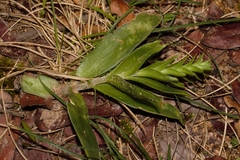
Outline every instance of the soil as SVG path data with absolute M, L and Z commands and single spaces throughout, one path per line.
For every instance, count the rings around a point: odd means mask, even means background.
M 89 9 L 87 0 L 68 0 L 58 1 L 54 3 L 57 22 L 54 29 L 54 20 L 50 2 L 46 3 L 45 14 L 41 2 L 29 0 L 22 0 L 18 2 L 10 0 L 11 1 L 0 1 L 0 81 L 1 85 L 0 102 L 0 159 L 12 160 L 31 159 L 37 160 L 56 159 L 75 159 L 48 143 L 38 140 L 20 131 L 18 127 L 28 126 L 30 130 L 57 145 L 62 146 L 79 155 L 85 156 L 73 128 L 67 112 L 62 103 L 53 98 L 43 98 L 25 93 L 21 89 L 19 80 L 23 74 L 34 75 L 40 74 L 52 76 L 59 82 L 63 83 L 83 81 L 78 77 L 72 75 L 85 55 L 104 37 L 102 33 L 109 31 L 112 22 L 94 9 Z M 192 83 L 185 83 L 186 89 L 191 95 L 191 99 L 199 104 L 178 101 L 170 97 L 164 97 L 165 101 L 177 107 L 185 117 L 185 126 L 177 121 L 144 113 L 138 110 L 131 109 L 102 94 L 89 90 L 81 92 L 88 106 L 88 112 L 90 116 L 101 116 L 106 118 L 118 125 L 129 135 L 133 133 L 138 138 L 152 159 L 197 160 L 220 160 L 224 159 L 233 160 L 240 158 L 240 125 L 238 120 L 203 108 L 202 106 L 206 105 L 219 111 L 238 116 L 240 98 L 239 89 L 240 85 L 239 78 L 240 60 L 239 56 L 240 38 L 240 23 L 236 22 L 188 27 L 165 32 L 160 35 L 151 35 L 152 40 L 158 38 L 169 45 L 162 52 L 149 61 L 149 64 L 155 60 L 163 60 L 178 54 L 180 58 L 187 55 L 192 57 L 204 54 L 204 60 L 211 60 L 213 70 L 202 77 L 202 81 L 196 80 Z M 202 4 L 183 2 L 178 6 L 177 1 L 159 1 L 140 3 L 134 7 L 134 11 L 127 22 L 133 19 L 135 15 L 141 12 L 146 12 L 156 14 L 175 15 L 175 19 L 166 20 L 160 27 L 175 26 L 193 23 L 230 18 L 239 18 L 239 0 L 229 0 L 197 1 Z M 102 126 L 116 144 L 120 153 L 127 159 L 144 159 L 134 145 L 134 143 L 122 138 L 116 131 L 113 126 L 99 119 L 93 120 Z M 100 8 L 105 12 L 116 16 L 126 10 L 122 0 L 111 1 L 120 4 L 121 11 L 111 10 L 108 3 L 104 0 L 94 0 L 90 5 Z M 99 145 L 105 155 L 106 159 L 113 159 L 112 155 L 108 154 L 108 148 L 102 137 L 98 132 L 94 131 Z M 59 42 L 57 42 L 53 31 L 58 28 Z

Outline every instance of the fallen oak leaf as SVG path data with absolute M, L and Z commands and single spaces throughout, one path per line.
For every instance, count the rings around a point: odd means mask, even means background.
M 130 9 L 128 5 L 128 4 L 125 3 L 124 0 L 112 0 L 110 5 L 111 13 L 115 13 L 116 14 L 120 17 L 121 16 Z M 133 12 L 129 13 L 123 20 L 121 20 L 117 26 L 119 27 L 126 23 L 130 22 L 131 20 L 135 19 L 135 14 Z

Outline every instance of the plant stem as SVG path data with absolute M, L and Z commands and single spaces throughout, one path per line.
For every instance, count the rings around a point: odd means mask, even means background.
M 86 90 L 92 88 L 97 85 L 99 84 L 106 83 L 107 81 L 107 76 L 102 76 L 104 77 L 99 77 L 95 78 L 90 81 L 83 83 L 79 84 L 79 82 L 72 84 L 71 86 L 74 91 L 81 91 Z

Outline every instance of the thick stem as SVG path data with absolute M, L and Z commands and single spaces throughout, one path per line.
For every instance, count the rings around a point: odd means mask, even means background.
M 89 89 L 99 84 L 106 83 L 107 81 L 107 76 L 102 76 L 104 77 L 99 77 L 95 78 L 90 81 L 84 83 L 74 82 L 74 83 L 70 85 L 74 92 L 75 91 L 79 91 L 77 92 Z

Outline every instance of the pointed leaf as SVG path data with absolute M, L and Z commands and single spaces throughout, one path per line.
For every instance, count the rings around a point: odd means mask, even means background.
M 109 84 L 105 83 L 104 84 L 100 84 L 94 87 L 94 88 L 103 93 L 133 108 L 142 110 L 146 112 L 162 116 L 179 120 L 183 125 L 184 123 L 184 121 L 182 116 L 178 109 L 173 106 L 170 104 L 163 102 L 161 98 L 159 97 L 158 96 L 160 103 L 155 105 L 157 105 L 158 106 L 154 106 L 154 104 L 148 101 L 140 99 L 138 99 L 120 90 Z M 159 107 L 157 110 L 156 107 Z
M 177 87 L 180 88 L 184 89 L 185 87 L 185 85 L 181 82 L 170 82 L 171 85 L 172 83 L 172 85 Z
M 30 131 L 20 127 L 15 126 L 17 129 L 25 133 L 34 137 L 35 137 L 41 141 L 47 143 L 45 144 L 49 144 L 49 145 L 54 147 L 54 148 L 58 149 L 64 153 L 70 155 L 75 158 L 78 159 L 83 159 L 81 160 L 85 159 L 84 157 L 78 154 L 77 154 L 74 152 L 59 145 L 51 141 L 44 138 L 40 135 L 38 135 Z
M 154 69 L 158 71 L 160 71 L 167 67 L 169 64 L 173 62 L 176 57 L 176 56 L 173 57 L 163 61 L 159 61 L 154 63 L 144 69 Z
M 51 97 L 51 94 L 44 88 L 39 79 L 41 79 L 44 84 L 51 90 L 55 90 L 53 89 L 60 85 L 59 84 L 56 80 L 50 77 L 43 75 L 39 75 L 39 77 L 38 79 L 38 77 L 34 75 L 23 75 L 20 82 L 22 90 L 27 93 L 35 95 L 43 98 L 47 98 Z
M 161 45 L 161 41 L 154 41 L 156 42 L 148 43 L 146 44 L 140 47 L 139 47 L 135 50 L 125 59 L 110 73 L 113 74 L 121 74 L 121 76 L 125 76 L 124 77 L 135 73 L 143 64 L 149 57 L 163 49 L 166 45 L 162 44 Z
M 32 130 L 31 129 L 25 121 L 22 121 L 21 123 L 24 129 L 30 132 L 32 132 Z M 30 134 L 28 134 L 28 136 L 33 142 L 37 143 L 36 137 L 35 137 Z
M 196 66 L 190 65 L 192 66 L 190 66 L 187 68 L 193 72 L 202 73 L 204 72 Z
M 176 82 L 179 80 L 175 77 L 169 76 L 158 71 L 154 69 L 149 69 L 143 68 L 145 69 L 140 70 L 132 76 L 141 77 L 145 77 L 149 78 L 154 79 L 165 82 Z
M 88 78 L 92 78 L 100 75 L 108 71 L 118 64 L 122 60 L 126 57 L 133 51 L 135 47 L 141 43 L 151 32 L 156 26 L 160 23 L 161 17 L 157 15 L 153 15 L 142 13 L 137 16 L 135 20 L 131 21 L 131 22 L 120 27 L 111 34 L 105 37 L 101 43 L 90 53 L 86 57 L 77 70 L 76 75 L 80 77 Z
M 186 76 L 186 74 L 182 72 L 180 72 L 176 70 L 171 67 L 172 68 L 166 68 L 160 72 L 167 75 L 169 75 L 177 77 L 182 77 Z
M 86 154 L 87 158 L 92 159 L 99 159 L 99 153 L 100 153 L 97 141 L 92 129 L 89 119 L 87 111 L 87 107 L 83 98 L 81 94 L 79 93 L 74 93 L 74 92 L 70 90 L 70 99 L 71 103 L 68 103 L 68 107 L 67 107 L 70 119 L 77 135 L 81 143 Z
M 186 96 L 189 95 L 186 91 L 181 89 L 182 90 L 174 88 L 163 84 L 158 81 L 152 79 L 141 77 L 129 77 L 126 79 L 137 82 L 152 88 L 161 92 L 162 92 L 170 94 L 182 95 Z
M 155 95 L 150 92 L 147 91 L 141 88 L 126 81 L 120 77 L 116 75 L 113 75 L 109 77 L 107 81 L 108 82 L 112 85 L 120 90 L 121 90 L 126 93 L 138 99 L 149 101 L 149 102 L 157 105 L 156 109 L 157 110 L 162 106 L 158 106 L 159 103 L 160 105 L 161 100 Z
M 180 66 L 177 70 L 180 72 L 182 72 L 190 76 L 194 76 L 197 75 L 193 72 L 189 70 L 183 66 L 181 68 Z
M 38 78 L 43 87 L 56 99 L 63 104 L 64 107 L 67 107 L 67 103 L 64 101 L 66 100 L 64 100 L 59 96 L 56 94 L 49 88 L 45 85 L 41 79 L 41 78 L 38 74 Z
M 133 108 L 143 110 L 150 113 L 156 114 L 160 113 L 159 112 L 153 104 L 143 99 L 138 99 L 132 96 L 127 93 L 126 93 L 107 83 L 103 83 L 105 84 L 100 84 L 94 87 L 97 90 L 119 101 L 127 105 L 128 105 Z

